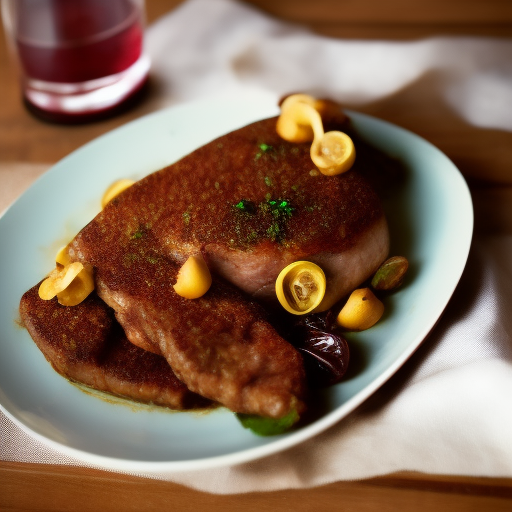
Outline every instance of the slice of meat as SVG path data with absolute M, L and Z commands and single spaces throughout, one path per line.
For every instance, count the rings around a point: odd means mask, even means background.
M 299 354 L 270 327 L 255 304 L 217 277 L 207 296 L 193 301 L 179 298 L 172 288 L 179 266 L 192 254 L 202 252 L 211 270 L 247 294 L 265 300 L 275 299 L 274 283 L 279 271 L 291 262 L 302 258 L 317 262 L 324 268 L 328 282 L 324 307 L 327 308 L 370 276 L 387 255 L 389 240 L 386 221 L 377 195 L 357 167 L 343 175 L 329 177 L 321 175 L 310 161 L 309 144 L 292 144 L 284 141 L 275 133 L 276 118 L 260 121 L 226 135 L 198 149 L 178 162 L 141 180 L 112 201 L 72 242 L 69 252 L 71 259 L 94 265 L 98 293 L 114 310 L 129 339 L 135 343 L 164 355 L 178 376 L 191 390 L 221 403 L 235 411 L 274 417 L 284 416 L 291 408 L 303 409 L 305 390 L 303 365 Z
M 35 342 L 46 358 L 57 372 L 70 380 L 81 383 L 98 390 L 140 402 L 160 405 L 179 410 L 211 406 L 211 402 L 192 392 L 177 378 L 164 358 L 141 349 L 128 341 L 122 329 L 115 319 L 113 311 L 94 293 L 78 306 L 66 307 L 59 305 L 56 299 L 48 301 L 41 300 L 38 295 L 38 285 L 24 293 L 20 303 L 20 313 L 22 321 Z
M 145 230 L 150 230 L 156 239 L 159 252 L 182 263 L 191 253 L 203 250 L 211 269 L 247 293 L 259 299 L 271 301 L 275 299 L 274 283 L 280 270 L 293 261 L 307 259 L 319 264 L 326 274 L 328 283 L 324 309 L 329 307 L 370 276 L 385 258 L 389 249 L 389 236 L 386 220 L 378 197 L 363 175 L 368 173 L 373 160 L 357 157 L 353 170 L 338 176 L 324 176 L 317 171 L 309 155 L 309 144 L 295 144 L 284 141 L 276 134 L 274 118 L 257 122 L 226 135 L 198 149 L 178 162 L 141 180 L 112 202 L 93 222 L 107 231 L 93 243 L 116 244 Z M 337 127 L 347 132 L 350 125 Z M 356 151 L 361 146 L 356 139 Z
M 173 288 L 179 268 L 176 262 L 156 251 L 157 241 L 148 230 L 121 243 L 106 245 L 93 243 L 102 232 L 101 224 L 93 224 L 81 234 L 80 252 L 96 269 L 97 292 L 115 311 L 128 336 L 134 332 L 158 347 L 178 377 L 193 391 L 224 405 L 233 411 L 279 418 L 295 409 L 299 414 L 305 410 L 306 384 L 302 357 L 287 341 L 280 337 L 267 320 L 261 307 L 232 286 L 215 276 L 210 289 L 202 298 L 191 300 L 180 297 Z

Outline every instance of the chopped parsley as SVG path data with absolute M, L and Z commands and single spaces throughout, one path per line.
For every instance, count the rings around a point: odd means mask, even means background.
M 273 200 L 267 201 L 270 207 L 273 215 L 276 217 L 285 216 L 290 217 L 295 209 L 291 206 L 287 200 L 277 199 L 279 200 Z
M 258 145 L 258 146 L 260 150 L 255 156 L 255 160 L 258 160 L 263 154 L 272 152 L 274 150 L 273 146 L 263 143 L 262 143 Z
M 233 206 L 240 211 L 248 213 L 254 214 L 256 210 L 256 205 L 251 201 L 245 199 L 243 199 Z
M 267 194 L 264 201 L 257 204 L 247 199 L 243 199 L 233 205 L 235 212 L 242 214 L 235 217 L 235 231 L 237 235 L 239 243 L 243 245 L 250 244 L 258 241 L 258 239 L 266 238 L 272 241 L 284 242 L 287 220 L 292 216 L 294 209 L 288 200 L 282 199 L 272 200 L 270 194 Z

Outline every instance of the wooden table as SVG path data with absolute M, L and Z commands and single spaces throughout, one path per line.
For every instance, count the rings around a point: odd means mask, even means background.
M 63 511 L 197 510 L 207 505 L 210 510 L 260 512 L 268 510 L 321 511 L 347 510 L 368 511 L 404 510 L 497 511 L 512 510 L 512 479 L 429 475 L 405 472 L 357 482 L 339 482 L 308 490 L 295 490 L 227 496 L 208 495 L 175 484 L 80 468 L 0 461 L 0 511 Z M 307 25 L 317 32 L 331 37 L 406 40 L 438 35 L 458 35 L 512 37 L 512 2 L 505 0 L 450 0 L 363 0 L 356 2 L 348 0 L 252 0 L 252 4 L 278 17 Z M 470 183 L 476 210 L 476 230 L 489 233 L 512 233 L 512 210 L 509 205 L 512 197 L 512 137 L 508 132 L 475 128 L 455 117 L 444 105 L 432 103 L 425 88 L 425 105 L 412 104 L 407 91 L 383 102 L 376 102 L 359 109 L 410 129 L 435 144 L 456 163 Z M 1 36 L 0 49 L 0 165 L 15 163 L 53 163 L 93 138 L 150 111 L 157 92 L 150 88 L 145 100 L 128 112 L 111 119 L 87 125 L 67 127 L 45 123 L 31 116 L 21 104 L 15 70 L 8 58 L 4 40 Z M 178 5 L 181 0 L 147 0 L 148 22 Z

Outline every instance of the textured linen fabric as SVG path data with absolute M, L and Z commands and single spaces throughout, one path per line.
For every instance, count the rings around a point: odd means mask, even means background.
M 285 452 L 239 466 L 200 471 L 145 476 L 173 481 L 208 492 L 231 493 L 314 486 L 342 479 L 357 479 L 403 470 L 479 476 L 512 477 L 512 314 L 512 234 L 491 235 L 479 232 L 474 239 L 468 263 L 458 287 L 438 325 L 405 365 L 382 387 L 350 415 L 324 433 Z M 438 38 L 412 42 L 373 42 L 336 40 L 313 35 L 302 28 L 274 20 L 247 6 L 228 0 L 191 0 L 150 26 L 147 33 L 147 48 L 153 63 L 152 72 L 159 90 L 153 109 L 210 95 L 215 92 L 257 87 L 272 91 L 279 95 L 298 90 L 333 98 L 354 107 L 401 94 L 410 84 L 435 77 L 432 95 L 467 122 L 478 127 L 512 131 L 512 41 L 495 39 Z M 91 466 L 70 458 L 30 437 L 0 412 L 0 459 L 5 460 Z M 12 190 L 0 199 L 0 212 L 45 166 L 25 170 L 25 183 L 14 190 L 9 183 L 14 168 L 0 167 L 0 185 Z M 414 106 L 425 99 L 409 89 L 408 99 Z M 492 201 L 487 201 L 487 211 L 492 213 Z

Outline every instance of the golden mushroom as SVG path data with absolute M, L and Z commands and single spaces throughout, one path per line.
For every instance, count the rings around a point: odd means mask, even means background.
M 207 265 L 201 254 L 190 256 L 179 270 L 176 283 L 173 287 L 177 294 L 188 299 L 195 299 L 201 297 L 208 291 L 212 283 L 212 278 Z
M 343 173 L 349 170 L 355 162 L 355 148 L 352 140 L 347 134 L 337 131 L 330 131 L 315 139 L 311 147 L 311 157 L 314 163 L 324 175 L 330 176 Z
M 295 96 L 303 96 L 301 95 L 294 95 L 286 99 L 281 107 L 282 112 L 278 119 L 276 126 L 277 133 L 285 140 L 295 143 L 299 143 L 312 141 L 319 133 L 323 134 L 323 127 L 320 115 L 314 107 L 314 99 L 312 103 L 304 101 L 299 98 L 295 100 Z M 287 103 L 288 100 L 293 100 Z
M 277 298 L 283 307 L 289 312 L 296 315 L 303 315 L 311 312 L 319 306 L 325 294 L 326 286 L 326 279 L 323 270 L 317 265 L 308 261 L 298 261 L 289 265 L 282 270 L 278 276 L 275 286 Z
M 380 320 L 384 312 L 384 305 L 374 294 L 370 288 L 362 288 L 354 291 L 349 297 L 346 303 L 338 315 L 337 320 L 338 325 L 350 331 L 360 331 L 365 330 L 371 327 Z
M 66 288 L 57 294 L 58 303 L 64 306 L 74 306 L 79 304 L 95 289 L 93 274 L 85 268 L 73 279 L 73 280 Z
M 324 104 L 311 96 L 298 94 L 287 97 L 281 106 L 281 112 L 276 125 L 276 131 L 285 140 L 296 143 L 313 141 L 311 147 L 311 158 L 322 174 L 330 176 L 340 174 L 350 169 L 355 162 L 355 148 L 352 140 L 347 134 L 337 131 L 324 132 L 323 121 L 318 109 Z
M 41 284 L 38 291 L 40 298 L 44 300 L 50 300 L 57 296 L 58 301 L 61 305 L 68 306 L 73 306 L 78 304 L 84 300 L 94 289 L 94 282 L 92 270 L 85 267 L 81 262 L 73 262 L 54 269 Z

